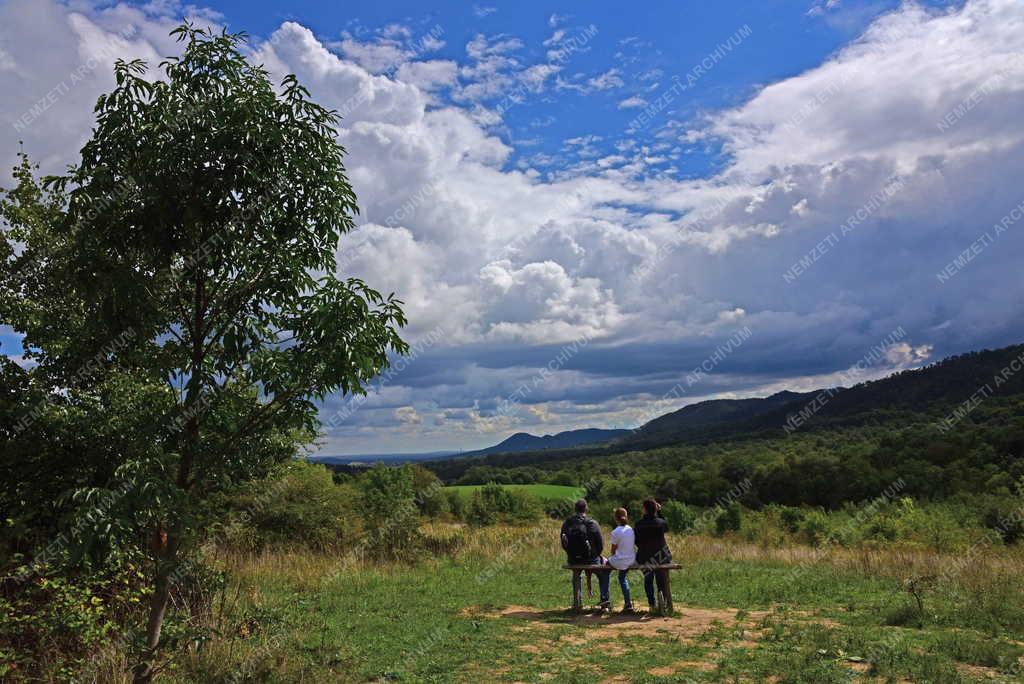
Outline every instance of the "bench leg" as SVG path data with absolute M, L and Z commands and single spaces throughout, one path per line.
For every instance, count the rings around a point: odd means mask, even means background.
M 674 611 L 670 579 L 671 573 L 666 570 L 660 570 L 658 573 L 662 575 L 663 583 L 663 592 L 664 608 L 665 612 L 670 614 L 674 612 Z
M 573 570 L 572 580 L 573 598 L 572 609 L 577 612 L 583 611 L 582 571 L 578 570 Z

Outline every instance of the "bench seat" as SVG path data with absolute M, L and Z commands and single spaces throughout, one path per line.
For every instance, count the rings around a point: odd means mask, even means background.
M 595 572 L 617 570 L 610 565 L 572 564 L 565 564 L 562 569 L 589 571 L 597 571 Z M 632 570 L 641 570 L 645 568 L 656 570 L 678 570 L 683 567 L 678 564 L 644 565 L 634 563 L 627 569 Z
M 670 571 L 682 569 L 681 565 L 674 563 L 654 565 L 642 565 L 633 563 L 628 570 L 642 570 L 647 569 L 655 571 L 662 578 L 660 583 L 664 590 L 658 592 L 659 606 L 668 613 L 673 613 L 673 604 L 670 579 Z M 562 567 L 573 572 L 573 609 L 579 611 L 583 609 L 582 572 L 610 572 L 616 569 L 610 565 L 578 564 L 572 564 L 566 563 Z

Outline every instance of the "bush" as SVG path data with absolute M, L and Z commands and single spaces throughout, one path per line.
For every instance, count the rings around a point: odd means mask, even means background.
M 680 534 L 691 532 L 697 520 L 697 514 L 695 510 L 679 501 L 666 501 L 662 506 L 661 511 L 671 531 Z
M 370 469 L 360 480 L 366 533 L 365 546 L 368 553 L 376 558 L 403 559 L 412 557 L 419 544 L 419 514 L 414 486 L 413 471 L 408 467 L 393 468 L 381 465 Z
M 742 513 L 740 504 L 736 502 L 731 502 L 718 516 L 715 522 L 717 535 L 722 535 L 728 531 L 740 531 L 742 524 Z
M 519 522 L 535 520 L 542 515 L 543 509 L 539 501 L 525 492 L 509 490 L 493 482 L 473 491 L 465 511 L 465 520 L 472 525 L 480 526 L 493 524 L 500 521 Z
M 997 533 L 1007 545 L 1015 544 L 1024 537 L 1024 524 L 1018 502 L 1008 501 L 1009 502 L 990 505 L 985 512 L 982 518 L 982 522 L 985 527 Z
M 441 490 L 446 500 L 448 509 L 453 517 L 464 519 L 466 511 L 466 502 L 464 497 L 456 490 L 452 489 Z
M 796 533 L 801 529 L 806 515 L 802 509 L 788 506 L 778 506 L 779 518 L 786 531 L 792 534 Z
M 800 524 L 799 532 L 805 542 L 816 547 L 821 545 L 828 539 L 830 532 L 830 528 L 828 516 L 822 510 L 808 510 L 803 512 L 802 522 Z
M 414 499 L 420 513 L 425 516 L 432 517 L 440 517 L 450 512 L 450 507 L 441 482 L 433 472 L 417 464 L 405 466 L 411 474 L 415 494 Z
M 443 487 L 437 487 L 425 491 L 419 494 L 417 500 L 420 511 L 424 516 L 433 517 L 442 517 L 452 512 L 451 499 L 443 489 Z
M 252 550 L 268 547 L 306 546 L 319 550 L 335 549 L 352 542 L 362 535 L 362 523 L 358 509 L 358 493 L 352 485 L 335 485 L 331 472 L 323 466 L 305 461 L 291 461 L 283 464 L 269 477 L 249 483 L 228 500 L 227 522 L 221 530 L 222 538 L 231 545 Z
M 554 474 L 549 480 L 550 484 L 565 486 L 577 486 L 578 482 L 577 476 L 573 473 L 569 471 L 561 470 Z
M 36 568 L 26 565 L 15 567 L 9 575 L 0 578 L 0 681 L 102 681 L 88 676 L 91 665 L 105 649 L 121 648 L 119 637 L 124 631 L 124 623 L 138 618 L 147 595 L 142 584 L 141 561 L 116 562 L 91 574 L 64 570 L 66 558 L 53 565 Z

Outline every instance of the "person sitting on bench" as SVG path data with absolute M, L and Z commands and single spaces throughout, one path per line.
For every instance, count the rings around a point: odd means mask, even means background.
M 587 516 L 588 506 L 586 499 L 579 499 L 575 504 L 575 513 L 564 522 L 561 531 L 561 544 L 567 555 L 569 564 L 580 564 L 601 565 L 605 562 L 602 557 L 603 543 L 599 525 L 591 518 Z M 610 594 L 609 590 L 610 572 L 597 572 L 601 602 L 599 607 L 604 610 L 610 609 Z
M 634 531 L 637 548 L 636 561 L 641 567 L 644 578 L 644 587 L 650 608 L 653 612 L 657 605 L 654 587 L 656 580 L 658 590 L 664 594 L 665 582 L 663 571 L 655 571 L 651 566 L 671 564 L 672 557 L 664 535 L 668 530 L 667 522 L 660 514 L 660 506 L 654 498 L 648 498 L 643 502 L 644 516 L 635 523 Z
M 636 560 L 635 543 L 635 537 L 633 529 L 628 523 L 628 511 L 624 508 L 620 507 L 615 509 L 614 516 L 618 526 L 611 532 L 611 548 L 612 556 L 607 560 L 610 565 L 618 570 L 618 578 L 624 601 L 623 612 L 632 614 L 633 610 L 628 579 L 628 570 Z

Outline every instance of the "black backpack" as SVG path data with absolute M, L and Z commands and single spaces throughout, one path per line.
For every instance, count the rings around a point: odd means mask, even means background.
M 594 555 L 592 549 L 588 527 L 585 519 L 579 516 L 574 516 L 569 522 L 566 532 L 566 542 L 565 549 L 570 559 L 585 560 L 593 559 Z

